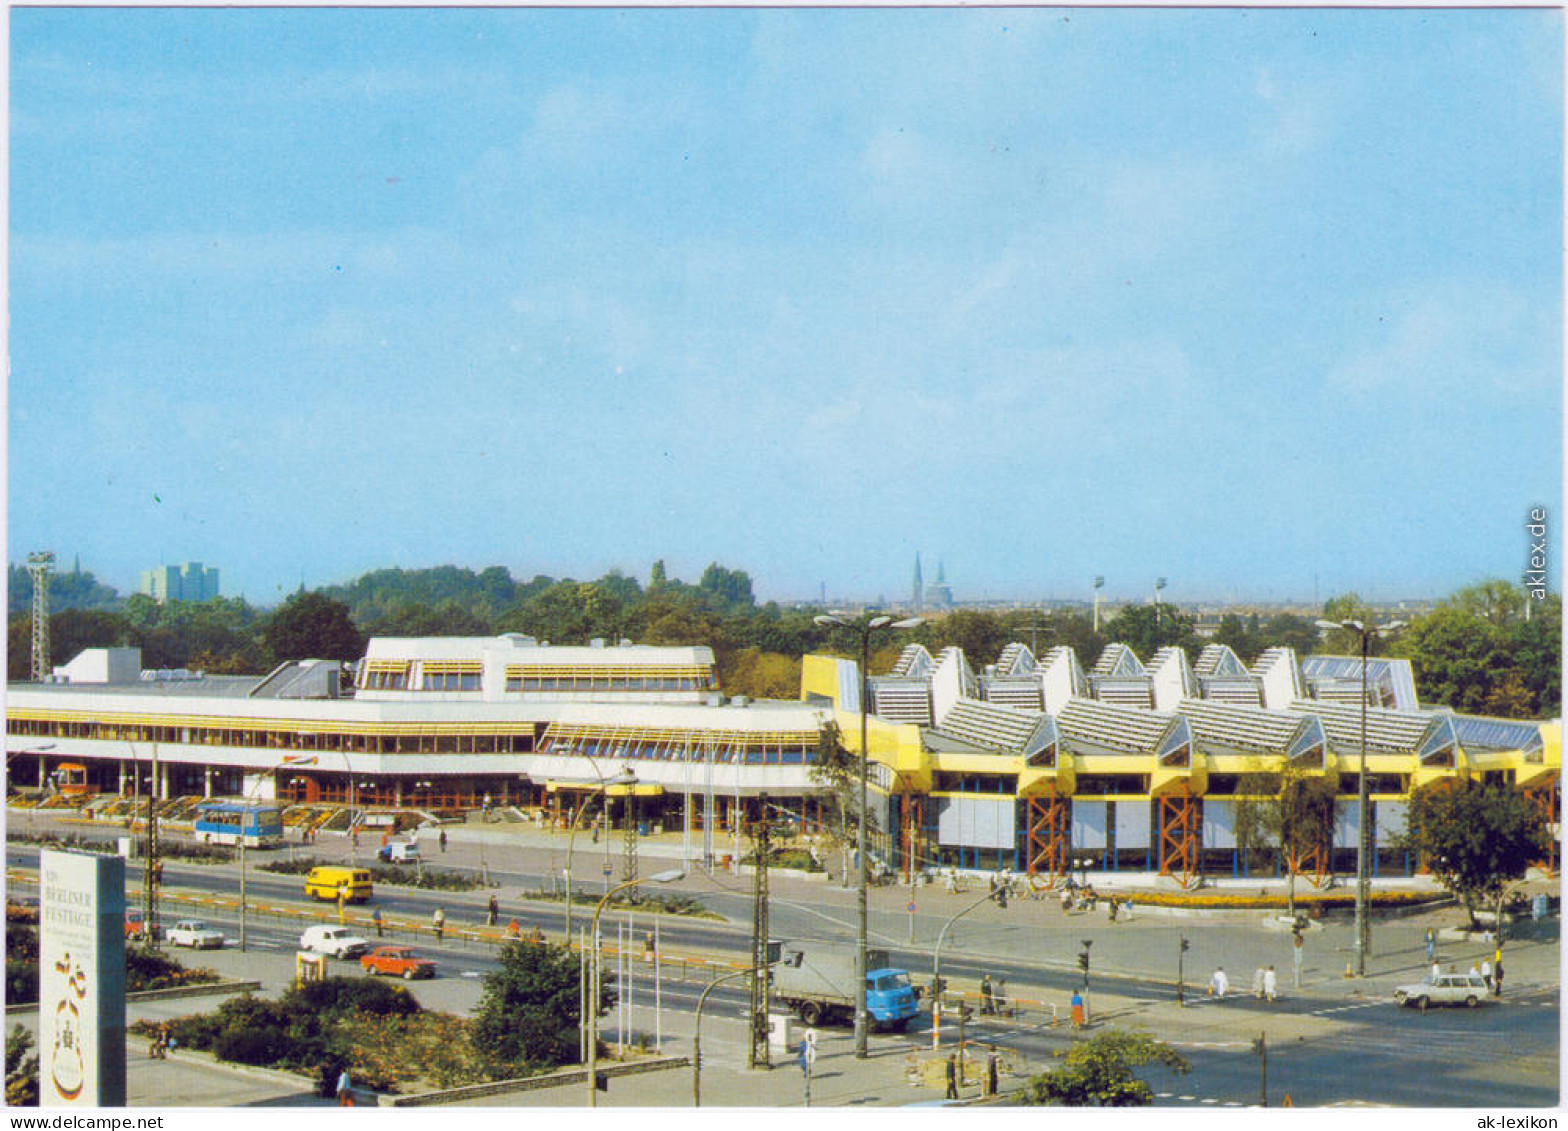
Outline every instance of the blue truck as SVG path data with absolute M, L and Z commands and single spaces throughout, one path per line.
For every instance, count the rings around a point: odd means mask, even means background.
M 785 941 L 780 944 L 779 959 L 772 969 L 772 999 L 792 1007 L 806 1025 L 853 1023 L 856 946 L 852 943 L 817 941 Z M 885 950 L 870 947 L 867 952 L 867 1010 L 874 1029 L 902 1031 L 918 1011 L 918 996 L 906 970 L 891 966 Z

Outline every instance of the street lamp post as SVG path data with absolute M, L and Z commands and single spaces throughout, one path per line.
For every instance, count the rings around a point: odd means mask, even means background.
M 1366 971 L 1366 959 L 1370 944 L 1370 926 L 1368 916 L 1370 877 L 1370 829 L 1368 820 L 1369 784 L 1367 773 L 1368 668 L 1370 639 L 1403 626 L 1404 622 L 1396 620 L 1383 625 L 1369 627 L 1358 620 L 1333 621 L 1319 620 L 1316 625 L 1321 628 L 1350 630 L 1360 637 L 1361 658 L 1360 755 L 1358 773 L 1358 806 L 1357 875 L 1355 906 L 1355 929 L 1356 975 L 1364 978 Z
M 907 618 L 895 621 L 891 616 L 881 615 L 858 621 L 847 620 L 838 615 L 817 615 L 813 621 L 820 626 L 847 628 L 858 636 L 860 645 L 859 684 L 860 743 L 858 763 L 857 886 L 857 941 L 855 971 L 856 984 L 854 1033 L 856 1059 L 868 1058 L 868 1022 L 866 1000 L 868 929 L 867 788 L 868 768 L 867 738 L 869 702 L 869 644 L 872 634 L 881 630 L 914 628 L 923 622 L 920 618 Z
M 239 948 L 241 952 L 247 951 L 247 895 L 246 890 L 247 862 L 246 843 L 247 821 L 252 815 L 252 806 L 255 792 L 267 776 L 258 774 L 258 778 L 244 798 L 245 808 L 242 814 L 238 840 L 240 873 L 239 878 Z M 313 756 L 288 756 L 268 773 L 274 773 L 284 767 L 314 764 L 317 759 Z
M 700 1084 L 701 1051 L 700 1036 L 700 1027 L 703 1009 L 709 992 L 721 983 L 754 973 L 750 966 L 721 976 L 711 981 L 704 989 L 699 997 L 695 1015 L 693 1057 L 693 1096 L 694 1106 L 699 1107 L 701 1103 Z
M 933 1005 L 933 1050 L 940 1049 L 941 1008 L 942 984 L 940 978 L 940 954 L 948 932 L 957 920 L 982 904 L 996 900 L 997 892 L 989 892 L 950 917 L 940 931 L 933 953 L 932 999 Z
M 564 937 L 570 944 L 572 918 L 571 867 L 576 833 L 583 813 L 587 809 L 586 801 L 574 815 L 569 837 L 568 850 L 563 873 L 565 884 L 565 910 Z M 634 785 L 637 779 L 630 767 L 624 767 L 620 773 L 609 779 L 605 779 L 595 762 L 590 759 L 588 764 L 598 777 L 600 784 L 599 792 L 604 800 L 604 809 L 608 812 L 608 787 L 612 785 Z M 606 836 L 606 855 L 608 863 L 610 837 Z
M 645 882 L 670 883 L 685 878 L 685 869 L 678 869 L 631 879 L 611 889 L 598 902 L 592 920 L 590 937 L 593 953 L 590 976 L 590 990 L 582 1018 L 587 1034 L 587 1086 L 588 1106 L 597 1107 L 597 1047 L 598 1041 L 597 1024 L 599 1003 L 601 999 L 600 952 L 598 929 L 600 915 L 612 897 L 619 892 Z

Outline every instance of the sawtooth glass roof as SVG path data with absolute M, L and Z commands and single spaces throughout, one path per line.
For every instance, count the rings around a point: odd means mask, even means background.
M 1178 707 L 1179 713 L 1188 720 L 1195 740 L 1201 747 L 1220 747 L 1284 756 L 1293 761 L 1315 753 L 1320 755 L 1327 741 L 1322 723 L 1317 717 L 1286 713 L 1197 699 L 1186 699 Z
M 1367 707 L 1365 711 L 1367 746 L 1382 751 L 1416 756 L 1423 763 L 1443 764 L 1450 760 L 1461 745 L 1450 717 L 1433 713 L 1407 712 Z M 1359 705 L 1335 703 L 1310 699 L 1300 699 L 1292 703 L 1290 710 L 1319 717 L 1331 745 L 1338 751 L 1351 754 L 1360 753 L 1363 711 Z
M 1080 699 L 1069 703 L 1057 718 L 1060 733 L 1067 746 L 1076 754 L 1110 753 L 1157 757 L 1163 762 L 1190 748 L 1192 733 L 1185 719 L 1178 716 Z

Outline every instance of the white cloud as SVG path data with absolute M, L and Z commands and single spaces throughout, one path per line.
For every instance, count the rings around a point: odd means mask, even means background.
M 1365 395 L 1392 394 L 1413 399 L 1449 395 L 1485 396 L 1492 393 L 1518 394 L 1551 391 L 1558 380 L 1560 321 L 1552 303 L 1532 299 L 1509 284 L 1486 281 L 1443 280 L 1399 294 L 1387 295 L 1375 306 L 1364 309 L 1363 316 L 1374 329 L 1355 350 L 1328 371 L 1328 387 Z

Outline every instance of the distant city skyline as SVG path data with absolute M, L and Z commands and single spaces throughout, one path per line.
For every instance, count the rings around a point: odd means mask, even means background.
M 224 591 L 263 605 L 381 567 L 504 566 L 518 578 L 646 574 L 655 559 L 689 582 L 712 560 L 751 574 L 759 600 L 907 600 L 915 552 L 944 563 L 955 600 L 1071 598 L 1104 574 L 1107 600 L 1139 598 L 1163 575 L 1168 601 L 1427 597 L 1525 570 L 1529 508 L 1549 510 L 1552 578 L 1561 577 L 1563 17 L 1561 10 L 16 8 L 10 15 L 9 538 L 12 561 L 47 547 L 125 592 L 159 558 L 221 563 Z

